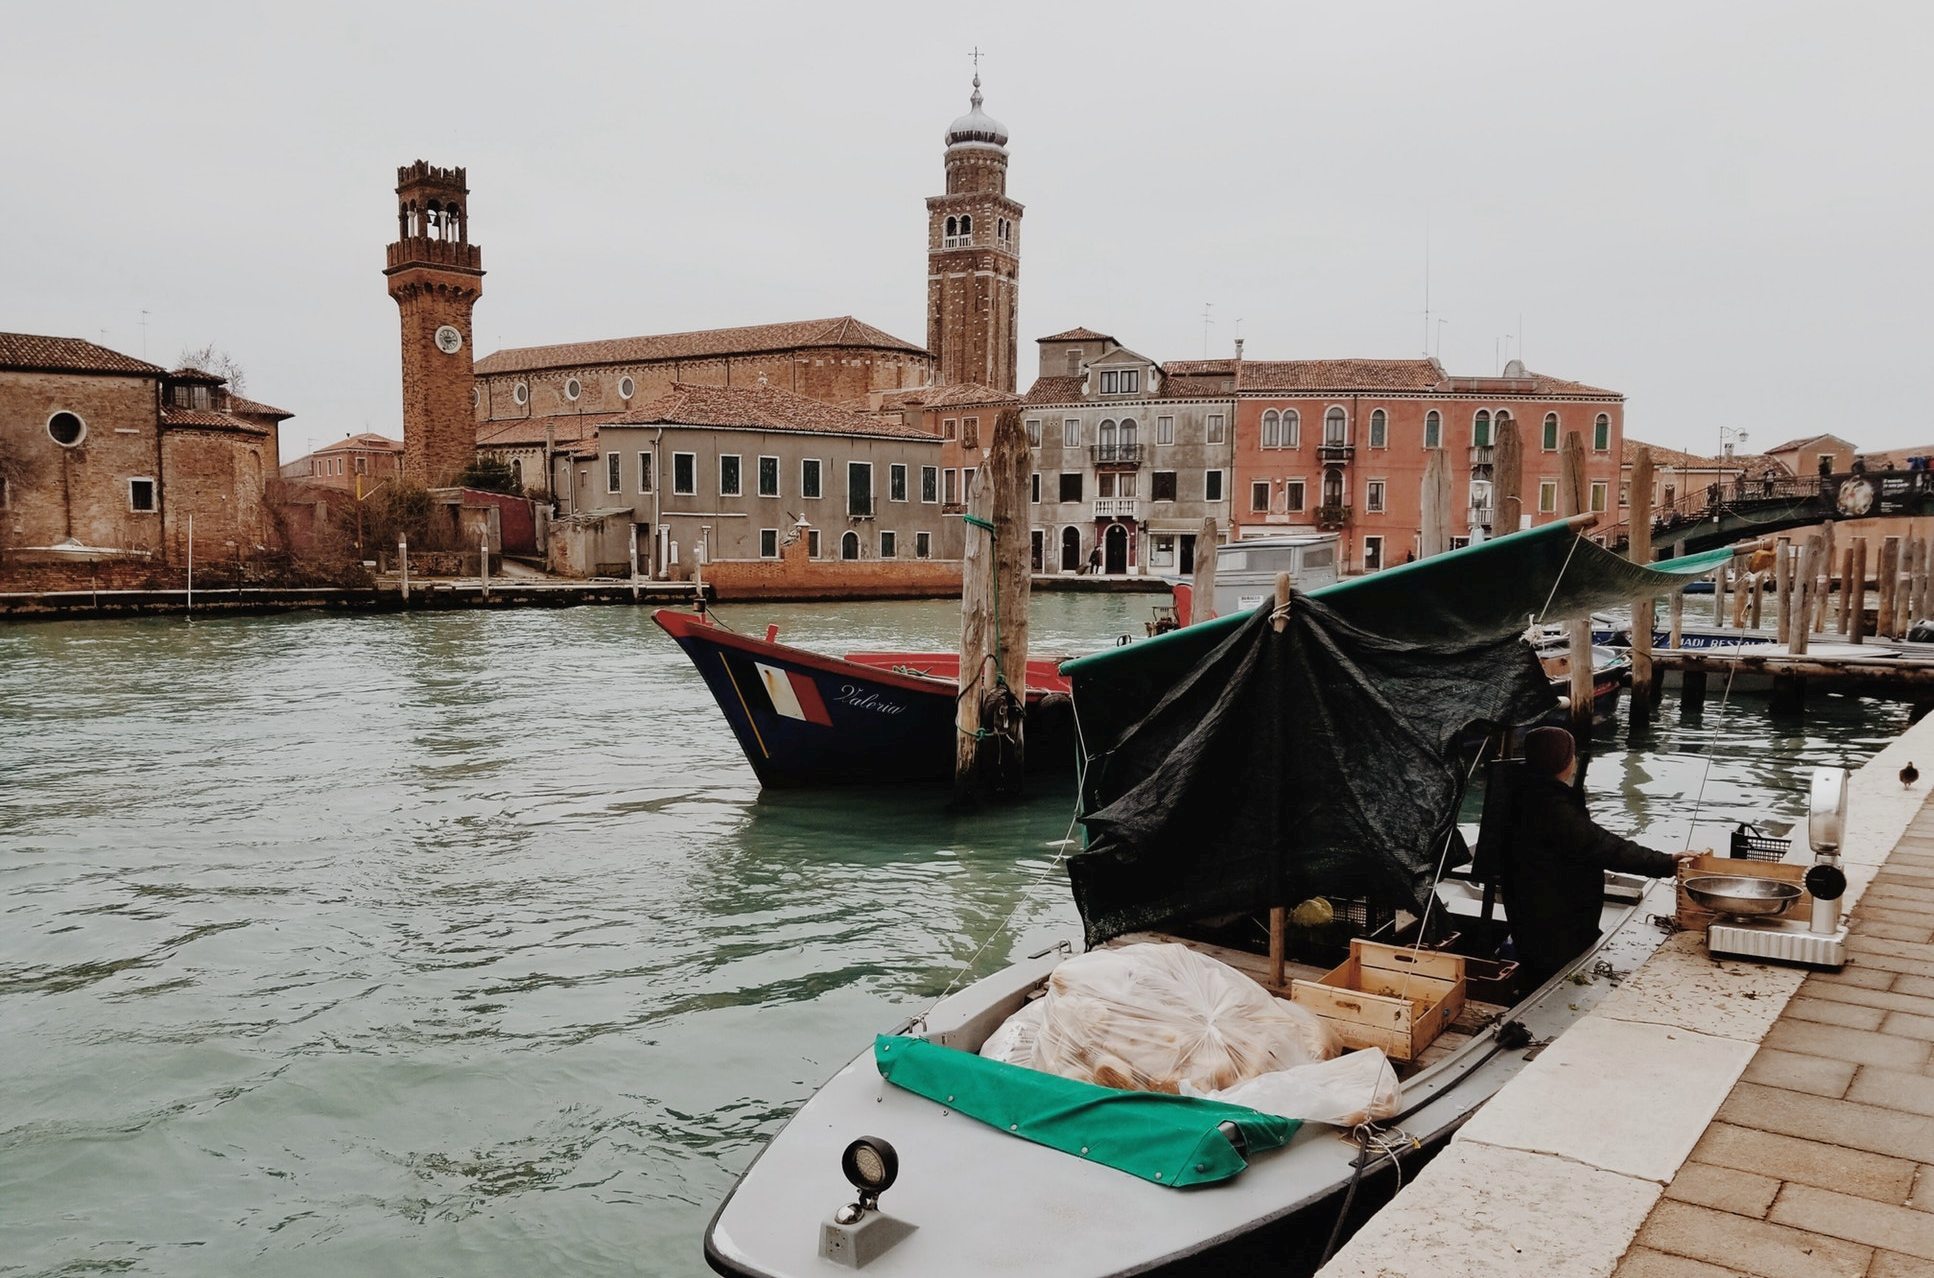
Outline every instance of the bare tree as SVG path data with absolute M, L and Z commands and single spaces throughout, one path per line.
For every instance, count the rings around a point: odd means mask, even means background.
M 194 368 L 224 378 L 231 393 L 238 395 L 245 394 L 246 372 L 232 355 L 211 342 L 200 348 L 190 349 L 185 347 L 178 358 L 178 367 Z

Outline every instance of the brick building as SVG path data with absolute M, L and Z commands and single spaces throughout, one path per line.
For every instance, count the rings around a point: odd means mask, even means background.
M 70 560 L 103 551 L 176 562 L 186 557 L 191 517 L 198 557 L 244 557 L 269 546 L 272 538 L 265 502 L 266 481 L 276 475 L 279 424 L 291 413 L 232 394 L 222 378 L 195 368 L 168 370 L 80 339 L 0 333 L 0 527 L 0 545 L 29 557 Z
M 395 478 L 402 473 L 403 443 L 376 433 L 361 433 L 325 446 L 281 466 L 281 478 L 303 481 L 353 492 L 367 493 L 379 484 Z
M 1036 571 L 1071 572 L 1085 569 L 1098 549 L 1104 573 L 1191 573 L 1204 518 L 1214 517 L 1223 530 L 1230 524 L 1230 443 L 1235 417 L 1235 398 L 1213 377 L 1169 376 L 1159 363 L 1092 329 L 1076 328 L 1038 340 L 1039 374 L 1025 398 L 1025 420 L 1035 467 L 1031 482 L 1031 549 Z
M 1496 424 L 1505 413 L 1518 424 L 1523 453 L 1521 509 L 1535 525 L 1559 516 L 1559 453 L 1565 434 L 1577 430 L 1585 447 L 1589 509 L 1611 512 L 1623 454 L 1623 395 L 1527 370 L 1513 360 L 1499 377 L 1450 375 L 1434 359 L 1257 361 L 1238 359 L 1187 364 L 1196 377 L 1232 378 L 1236 399 L 1232 517 L 1238 538 L 1312 527 L 1339 531 L 1345 570 L 1370 571 L 1407 558 L 1418 549 L 1423 475 L 1429 452 L 1443 449 L 1452 467 L 1452 544 L 1504 531 L 1493 527 L 1492 471 Z
M 401 320 L 401 373 L 403 403 L 404 473 L 415 484 L 434 487 L 451 484 L 475 456 L 472 310 L 482 291 L 481 249 L 468 241 L 469 221 L 467 175 L 463 168 L 438 168 L 420 160 L 398 169 L 398 239 L 387 247 L 385 274 Z
M 939 359 L 938 380 L 943 383 L 978 383 L 1011 393 L 1016 389 L 1019 235 L 1022 206 L 1006 195 L 1008 130 L 984 112 L 978 74 L 974 75 L 969 112 L 954 121 L 945 135 L 945 194 L 928 198 L 928 248 L 927 346 Z
M 559 502 L 564 516 L 552 526 L 552 543 L 582 548 L 565 552 L 572 570 L 590 574 L 628 567 L 634 545 L 641 573 L 689 578 L 702 552 L 708 560 L 777 560 L 785 544 L 802 534 L 812 560 L 934 559 L 947 524 L 939 506 L 941 439 L 925 430 L 880 420 L 770 386 L 718 387 L 680 383 L 640 407 L 601 425 L 594 444 L 573 453 L 570 497 Z

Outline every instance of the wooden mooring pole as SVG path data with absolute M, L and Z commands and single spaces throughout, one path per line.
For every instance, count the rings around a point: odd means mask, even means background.
M 1590 623 L 1585 617 L 1566 622 L 1570 699 L 1570 727 L 1581 755 L 1586 753 L 1593 722 L 1593 658 Z M 1561 512 L 1567 519 L 1586 511 L 1585 460 L 1581 435 L 1574 429 L 1566 434 L 1562 448 L 1560 494 Z
M 1419 558 L 1426 558 L 1443 553 L 1449 549 L 1451 483 L 1446 451 L 1440 448 L 1428 450 L 1422 483 Z
M 964 796 L 1012 795 L 1020 791 L 1025 758 L 1023 718 L 1027 690 L 1028 610 L 1031 581 L 1027 528 L 1029 453 L 1024 425 L 1018 410 L 1008 409 L 998 416 L 988 457 L 978 474 L 970 502 L 963 559 L 961 694 L 957 699 L 956 795 Z
M 1284 986 L 1286 955 L 1286 906 L 1280 899 L 1272 902 L 1268 923 L 1268 951 L 1271 988 L 1279 990 Z M 1279 635 L 1287 629 L 1292 585 L 1290 574 L 1282 573 L 1276 577 L 1274 596 L 1274 610 L 1271 622 L 1272 630 Z
M 1774 570 L 1776 595 L 1776 641 L 1783 644 L 1788 642 L 1793 611 L 1794 551 L 1790 537 L 1779 537 L 1776 542 Z
M 1900 537 L 1888 536 L 1882 540 L 1877 569 L 1878 605 L 1876 624 L 1876 637 L 1885 638 L 1894 635 L 1894 608 L 1897 589 L 1900 553 Z
M 1849 550 L 1852 562 L 1848 574 L 1849 588 L 1853 595 L 1852 621 L 1849 633 L 1851 643 L 1862 643 L 1867 627 L 1865 603 L 1868 560 L 1868 543 L 1865 537 L 1854 537 Z
M 1648 598 L 1633 603 L 1629 654 L 1631 663 L 1630 726 L 1637 728 L 1649 723 L 1652 713 L 1655 676 L 1652 659 L 1655 600 Z M 1629 509 L 1628 560 L 1640 566 L 1648 565 L 1652 558 L 1653 458 L 1649 448 L 1640 447 L 1634 460 L 1630 484 Z
M 1496 440 L 1493 452 L 1493 535 L 1502 535 L 1521 530 L 1522 524 L 1522 451 L 1520 432 L 1515 419 L 1500 413 L 1495 429 Z M 1649 523 L 1647 530 L 1649 548 Z
M 1190 624 L 1218 616 L 1215 602 L 1217 549 L 1219 532 L 1216 520 L 1211 517 L 1206 519 L 1195 544 L 1193 568 L 1194 572 Z

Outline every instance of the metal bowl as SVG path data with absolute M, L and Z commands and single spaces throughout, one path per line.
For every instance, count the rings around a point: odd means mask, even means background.
M 1683 885 L 1691 899 L 1701 906 L 1716 913 L 1733 916 L 1758 916 L 1778 914 L 1801 895 L 1800 885 L 1778 880 L 1744 876 L 1707 875 L 1687 879 Z

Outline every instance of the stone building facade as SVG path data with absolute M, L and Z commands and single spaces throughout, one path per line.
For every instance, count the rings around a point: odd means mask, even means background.
M 947 525 L 939 499 L 941 439 L 924 430 L 886 422 L 772 387 L 727 388 L 677 384 L 651 402 L 600 427 L 594 444 L 573 453 L 569 493 L 560 490 L 562 517 L 552 528 L 553 541 L 575 539 L 589 548 L 578 556 L 581 570 L 608 571 L 629 563 L 634 545 L 641 574 L 689 578 L 704 560 L 776 560 L 790 540 L 803 539 L 813 560 L 937 559 Z
M 469 242 L 467 172 L 462 168 L 440 168 L 420 161 L 398 169 L 398 239 L 388 246 L 385 277 L 400 314 L 405 476 L 417 485 L 440 486 L 452 483 L 473 459 L 475 439 L 472 310 L 482 291 L 481 248 Z
M 1235 359 L 1169 366 L 1196 378 L 1233 378 L 1236 401 L 1231 514 L 1238 538 L 1314 528 L 1339 532 L 1345 571 L 1370 571 L 1409 559 L 1419 548 L 1424 470 L 1430 452 L 1443 451 L 1452 469 L 1452 545 L 1507 531 L 1494 525 L 1493 473 L 1496 427 L 1502 413 L 1517 421 L 1522 445 L 1522 511 L 1535 525 L 1559 517 L 1559 456 L 1565 434 L 1577 431 L 1585 448 L 1589 508 L 1602 512 L 1606 525 L 1618 519 L 1614 503 L 1622 458 L 1624 396 L 1611 391 L 1526 370 L 1514 360 L 1499 377 L 1449 375 L 1434 359 L 1269 361 Z
M 379 434 L 367 432 L 350 436 L 282 465 L 280 469 L 281 477 L 349 491 L 367 493 L 381 483 L 397 478 L 402 472 L 403 443 Z
M 275 476 L 278 428 L 289 412 L 230 394 L 222 378 L 196 369 L 167 370 L 83 340 L 27 334 L 0 334 L 0 547 L 24 558 L 70 561 L 99 553 L 177 562 L 186 558 L 191 518 L 198 557 L 245 558 L 273 544 L 265 500 L 267 481 Z
M 1160 364 L 1091 329 L 1079 328 L 1038 340 L 1040 371 L 1022 406 L 1034 462 L 1030 493 L 1032 557 L 1037 572 L 1086 571 L 1099 550 L 1099 571 L 1109 574 L 1191 574 L 1205 518 L 1215 518 L 1222 537 L 1230 525 L 1231 442 L 1235 412 L 1234 397 L 1217 386 L 1168 377 Z

